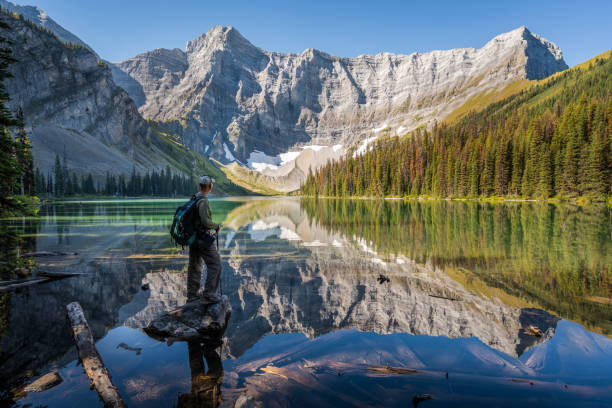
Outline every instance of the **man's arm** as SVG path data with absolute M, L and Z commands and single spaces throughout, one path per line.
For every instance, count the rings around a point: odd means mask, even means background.
M 208 230 L 213 229 L 219 229 L 219 224 L 214 223 L 209 215 L 210 213 L 210 209 L 209 204 L 207 199 L 203 198 L 198 203 L 198 210 L 200 218 L 201 223 L 204 227 L 204 228 Z

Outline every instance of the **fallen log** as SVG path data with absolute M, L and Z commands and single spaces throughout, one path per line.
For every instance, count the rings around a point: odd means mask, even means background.
M 40 251 L 36 252 L 31 252 L 22 254 L 22 257 L 43 257 L 62 256 L 71 256 L 78 255 L 78 253 L 76 252 L 63 252 L 43 251 Z
M 34 278 L 20 279 L 5 281 L 0 282 L 0 292 L 12 290 L 21 287 L 29 286 L 34 284 L 46 282 L 51 280 L 51 278 L 45 277 L 38 278 Z
M 73 272 L 39 272 L 38 275 L 44 277 L 52 279 L 59 279 L 77 276 L 83 275 L 83 273 Z
M 66 306 L 68 318 L 72 327 L 73 334 L 77 347 L 79 356 L 86 374 L 90 380 L 90 384 L 95 388 L 105 407 L 118 407 L 127 408 L 112 380 L 107 368 L 105 367 L 97 350 L 90 330 L 82 309 L 78 302 L 72 302 Z
M 71 277 L 82 275 L 82 273 L 73 273 L 51 272 L 39 272 L 38 276 L 30 278 L 10 280 L 6 281 L 0 281 L 0 292 L 8 291 L 22 287 L 29 286 L 35 284 L 43 283 L 55 280 Z

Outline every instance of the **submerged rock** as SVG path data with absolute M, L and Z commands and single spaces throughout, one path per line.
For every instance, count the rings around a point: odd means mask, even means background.
M 234 403 L 233 407 L 236 408 L 260 408 L 263 406 L 262 403 L 256 400 L 251 396 L 247 394 L 243 394 L 238 397 Z
M 183 306 L 179 308 L 164 314 L 152 321 L 144 330 L 149 336 L 162 340 L 187 340 L 205 337 L 221 337 L 225 331 L 232 310 L 227 296 L 222 296 L 221 301 L 216 304 L 210 304 L 201 298 L 187 303 Z

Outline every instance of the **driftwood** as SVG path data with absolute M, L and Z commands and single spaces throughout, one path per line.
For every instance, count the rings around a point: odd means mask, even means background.
M 44 277 L 52 279 L 59 279 L 83 275 L 83 273 L 71 272 L 39 272 L 38 275 Z
M 118 391 L 112 382 L 111 377 L 107 369 L 104 365 L 97 350 L 91 333 L 81 307 L 78 302 L 72 302 L 66 306 L 68 318 L 72 327 L 74 337 L 77 347 L 79 356 L 86 374 L 95 388 L 105 407 L 116 407 L 127 408 Z
M 8 291 L 14 289 L 40 283 L 46 282 L 52 279 L 45 277 L 40 277 L 36 278 L 19 279 L 4 281 L 0 282 L 0 292 Z
M 24 391 L 28 393 L 31 392 L 42 392 L 47 390 L 63 382 L 62 378 L 55 370 L 42 376 L 33 382 L 29 384 L 24 387 Z
M 79 273 L 42 272 L 40 272 L 37 277 L 28 278 L 24 279 L 19 279 L 4 281 L 0 281 L 0 292 L 7 291 L 18 288 L 40 283 L 44 283 L 49 281 L 81 275 L 83 274 Z
M 414 374 L 419 373 L 419 370 L 405 368 L 397 367 L 393 367 L 388 365 L 386 366 L 377 366 L 373 365 L 368 367 L 368 370 L 371 371 L 380 373 L 391 374 Z
M 40 251 L 36 252 L 31 252 L 22 254 L 22 257 L 42 257 L 61 256 L 71 256 L 78 255 L 78 253 L 76 252 L 59 252 L 43 251 Z

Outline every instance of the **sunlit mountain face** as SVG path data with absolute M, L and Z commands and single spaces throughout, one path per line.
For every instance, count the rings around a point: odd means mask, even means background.
M 52 370 L 58 370 L 64 382 L 46 392 L 19 396 L 16 403 L 53 406 L 101 404 L 78 363 L 63 307 L 76 299 L 83 306 L 100 352 L 128 406 L 188 406 L 205 394 L 209 405 L 231 406 L 244 393 L 267 406 L 407 406 L 427 394 L 426 406 L 513 406 L 527 399 L 541 406 L 608 406 L 611 400 L 612 356 L 610 297 L 610 209 L 606 207 L 577 208 L 539 204 L 490 204 L 454 202 L 393 202 L 278 199 L 212 200 L 213 217 L 224 225 L 219 241 L 223 262 L 222 292 L 229 297 L 233 311 L 222 346 L 213 349 L 183 342 L 167 344 L 148 337 L 141 329 L 156 317 L 186 303 L 186 255 L 170 245 L 166 230 L 177 201 L 70 203 L 43 207 L 40 218 L 1 221 L 25 232 L 31 249 L 73 250 L 78 255 L 40 260 L 41 268 L 82 271 L 86 275 L 2 294 L 0 351 L 3 395 L 14 399 L 23 383 Z

